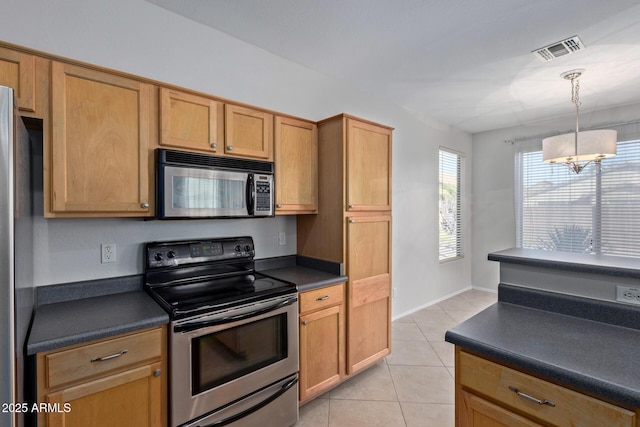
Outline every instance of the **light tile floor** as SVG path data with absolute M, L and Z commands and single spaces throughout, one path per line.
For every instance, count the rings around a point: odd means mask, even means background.
M 439 303 L 392 322 L 392 353 L 382 361 L 300 408 L 300 417 L 296 427 L 367 427 L 372 426 L 397 427 L 454 427 L 454 346 L 444 341 L 444 335 L 447 330 L 496 302 L 497 294 L 476 290 L 469 290 Z

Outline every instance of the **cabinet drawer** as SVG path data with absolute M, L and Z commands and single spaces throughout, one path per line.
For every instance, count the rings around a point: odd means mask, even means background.
M 462 386 L 498 401 L 508 407 L 541 420 L 555 426 L 621 426 L 630 427 L 635 426 L 635 413 L 543 380 L 466 353 L 460 351 L 459 364 L 459 381 Z M 532 398 L 543 401 L 537 404 Z
M 344 283 L 339 283 L 341 284 L 321 288 L 301 293 L 300 296 L 300 312 L 304 313 L 325 307 L 331 306 L 342 303 L 344 298 Z
M 147 360 L 161 358 L 162 328 L 156 329 L 125 336 L 67 350 L 51 353 L 45 356 L 45 372 L 48 389 L 70 383 L 106 372 L 125 367 Z

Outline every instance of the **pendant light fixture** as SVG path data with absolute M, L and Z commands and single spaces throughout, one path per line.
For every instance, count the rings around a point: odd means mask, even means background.
M 563 163 L 572 171 L 578 174 L 588 165 L 593 162 L 600 162 L 602 159 L 615 156 L 617 145 L 617 130 L 603 130 L 579 131 L 579 108 L 581 104 L 579 97 L 579 78 L 585 70 L 579 69 L 564 72 L 560 77 L 571 81 L 572 89 L 571 101 L 576 109 L 576 125 L 575 132 L 551 137 L 543 139 L 543 161 L 551 163 Z

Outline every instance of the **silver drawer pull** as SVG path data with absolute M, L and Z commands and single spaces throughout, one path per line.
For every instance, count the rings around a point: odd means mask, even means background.
M 229 145 L 228 147 L 227 145 L 227 150 L 230 151 L 234 150 L 233 149 L 233 146 Z
M 316 301 L 324 301 L 329 299 L 330 298 L 327 294 L 327 296 L 321 297 L 316 298 Z
M 91 359 L 91 362 L 100 362 L 105 361 L 119 357 L 129 352 L 127 351 L 129 350 L 123 350 L 119 352 L 111 355 L 110 355 L 97 358 Z
M 542 400 L 541 400 L 527 394 L 521 392 L 516 388 L 512 386 L 507 387 L 515 393 L 520 397 L 526 400 L 530 401 L 539 405 L 545 405 L 553 407 L 557 406 L 554 403 L 546 399 Z

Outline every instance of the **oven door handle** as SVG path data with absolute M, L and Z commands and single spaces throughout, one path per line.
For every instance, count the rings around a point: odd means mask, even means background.
M 188 332 L 204 328 L 233 322 L 261 315 L 292 304 L 297 301 L 297 297 L 293 297 L 270 306 L 249 312 L 240 314 L 202 321 L 194 321 L 174 326 L 174 332 L 178 333 L 181 332 Z
M 261 402 L 256 405 L 228 418 L 209 424 L 201 426 L 199 424 L 193 427 L 221 427 L 235 422 L 259 410 L 264 407 L 278 398 L 298 383 L 298 378 L 296 377 L 282 386 L 279 390 Z

